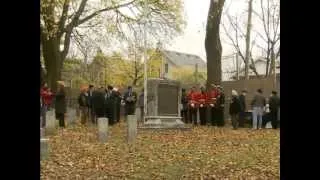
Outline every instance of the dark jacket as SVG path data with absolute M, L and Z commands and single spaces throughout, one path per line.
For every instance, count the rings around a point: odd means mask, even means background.
M 233 96 L 231 102 L 229 109 L 229 114 L 231 115 L 238 114 L 241 110 L 241 106 L 239 98 L 237 96 Z
M 56 93 L 55 100 L 55 112 L 61 114 L 67 113 L 66 112 L 66 95 L 64 91 L 60 91 Z
M 184 110 L 186 110 L 188 106 L 188 103 L 189 101 L 186 93 L 182 93 L 181 102 L 183 109 Z
M 243 112 L 246 110 L 246 97 L 245 96 L 241 94 L 239 97 L 240 107 L 241 105 L 240 111 Z
M 88 93 L 88 104 L 91 109 L 92 107 L 92 103 L 94 96 L 94 95 L 96 92 L 97 91 L 92 91 L 91 93 L 89 89 L 87 93 Z
M 131 106 L 136 104 L 137 99 L 137 95 L 136 92 L 132 91 L 131 93 L 131 97 L 134 98 L 134 101 L 127 101 L 127 99 L 129 96 L 129 92 L 126 92 L 124 96 L 124 100 L 126 104 L 126 106 L 129 105 L 130 106 L 131 104 Z
M 225 101 L 225 97 L 224 93 L 221 93 L 220 96 L 218 96 L 216 104 L 216 107 L 220 109 L 224 109 Z
M 103 110 L 104 112 L 105 104 L 105 99 L 104 94 L 103 92 L 95 91 L 93 95 L 91 100 L 92 106 L 94 109 L 94 111 L 99 111 Z
M 262 107 L 262 108 L 266 105 L 266 101 L 264 96 L 260 94 L 258 94 L 254 96 L 252 103 L 251 102 L 252 107 Z
M 108 91 L 110 92 L 106 92 L 104 95 L 105 99 L 105 107 L 111 109 L 114 105 L 115 99 L 115 95 L 114 91 Z
M 121 105 L 121 101 L 122 97 L 121 98 L 121 93 L 117 91 L 113 91 L 113 95 L 114 101 L 115 106 L 120 106 Z
M 88 98 L 86 94 L 82 92 L 79 96 L 78 98 L 78 102 L 80 107 L 88 107 L 89 103 L 88 105 Z
M 280 106 L 280 98 L 278 96 L 274 95 L 271 97 L 270 97 L 269 101 L 269 105 L 270 111 L 277 111 Z
M 125 115 L 131 115 L 135 114 L 135 106 L 137 99 L 137 94 L 133 91 L 132 91 L 130 96 L 129 92 L 126 92 L 124 96 L 125 106 Z M 127 97 L 128 99 L 129 97 L 133 98 L 133 101 L 128 101 Z

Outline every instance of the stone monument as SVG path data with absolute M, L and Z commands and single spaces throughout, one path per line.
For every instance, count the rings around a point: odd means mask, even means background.
M 189 129 L 181 120 L 180 112 L 181 92 L 181 85 L 179 81 L 165 79 L 153 78 L 148 80 L 147 85 L 147 113 L 144 124 L 140 129 L 169 129 L 173 128 L 184 129 Z

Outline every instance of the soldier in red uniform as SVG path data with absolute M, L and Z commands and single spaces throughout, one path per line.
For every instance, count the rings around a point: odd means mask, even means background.
M 197 124 L 197 116 L 198 104 L 197 100 L 198 92 L 197 92 L 195 87 L 192 87 L 192 88 L 188 94 L 188 101 L 189 117 L 189 122 L 194 123 L 196 126 Z
M 207 99 L 207 103 L 209 107 L 211 121 L 211 125 L 214 126 L 218 125 L 217 124 L 217 120 L 216 116 L 217 112 L 216 105 L 216 100 L 218 95 L 218 91 L 215 85 L 213 83 L 211 86 L 211 90 L 208 91 Z
M 198 95 L 197 99 L 199 106 L 200 123 L 200 125 L 206 125 L 207 122 L 206 117 L 206 113 L 207 105 L 206 101 L 207 99 L 207 95 L 206 91 L 204 87 L 201 87 L 201 91 Z

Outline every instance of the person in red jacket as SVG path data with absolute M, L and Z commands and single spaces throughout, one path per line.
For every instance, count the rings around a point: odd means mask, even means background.
M 207 103 L 209 107 L 211 121 L 211 125 L 214 126 L 218 125 L 217 124 L 216 114 L 217 114 L 216 104 L 216 100 L 218 95 L 218 91 L 215 85 L 213 84 L 212 83 L 211 88 L 208 92 L 207 97 Z
M 44 83 L 43 87 L 40 90 L 40 95 L 42 102 L 42 107 L 41 111 L 42 117 L 42 124 L 41 122 L 42 127 L 45 127 L 46 125 L 46 113 L 50 107 L 50 106 L 52 102 L 53 97 L 53 93 L 50 90 L 47 85 L 47 83 Z
M 207 122 L 206 117 L 206 113 L 207 105 L 206 101 L 207 99 L 207 95 L 206 91 L 204 87 L 201 87 L 201 91 L 198 96 L 197 99 L 199 106 L 199 111 L 200 121 L 200 125 L 206 125 Z
M 197 122 L 197 116 L 198 104 L 197 100 L 198 92 L 196 91 L 196 87 L 192 87 L 192 88 L 188 94 L 188 101 L 189 117 L 189 122 L 194 123 L 196 126 Z

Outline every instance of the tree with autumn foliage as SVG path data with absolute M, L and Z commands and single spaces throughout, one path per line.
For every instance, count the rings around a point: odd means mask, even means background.
M 182 8 L 182 2 L 179 0 L 174 0 L 169 2 L 165 1 L 133 0 L 128 1 L 122 0 L 100 1 L 102 2 L 83 0 L 76 1 L 68 0 L 42 0 L 40 4 L 40 35 L 42 52 L 47 73 L 48 86 L 56 90 L 56 81 L 61 79 L 61 72 L 63 64 L 68 54 L 71 40 L 75 36 L 77 30 L 84 29 L 88 29 L 92 30 L 99 28 L 107 30 L 107 36 L 123 37 L 127 37 L 128 33 L 124 29 L 130 29 L 135 26 L 142 28 L 145 21 L 152 30 L 150 34 L 158 35 L 162 33 L 175 32 L 181 31 L 183 23 Z M 147 21 L 142 20 L 147 19 Z

